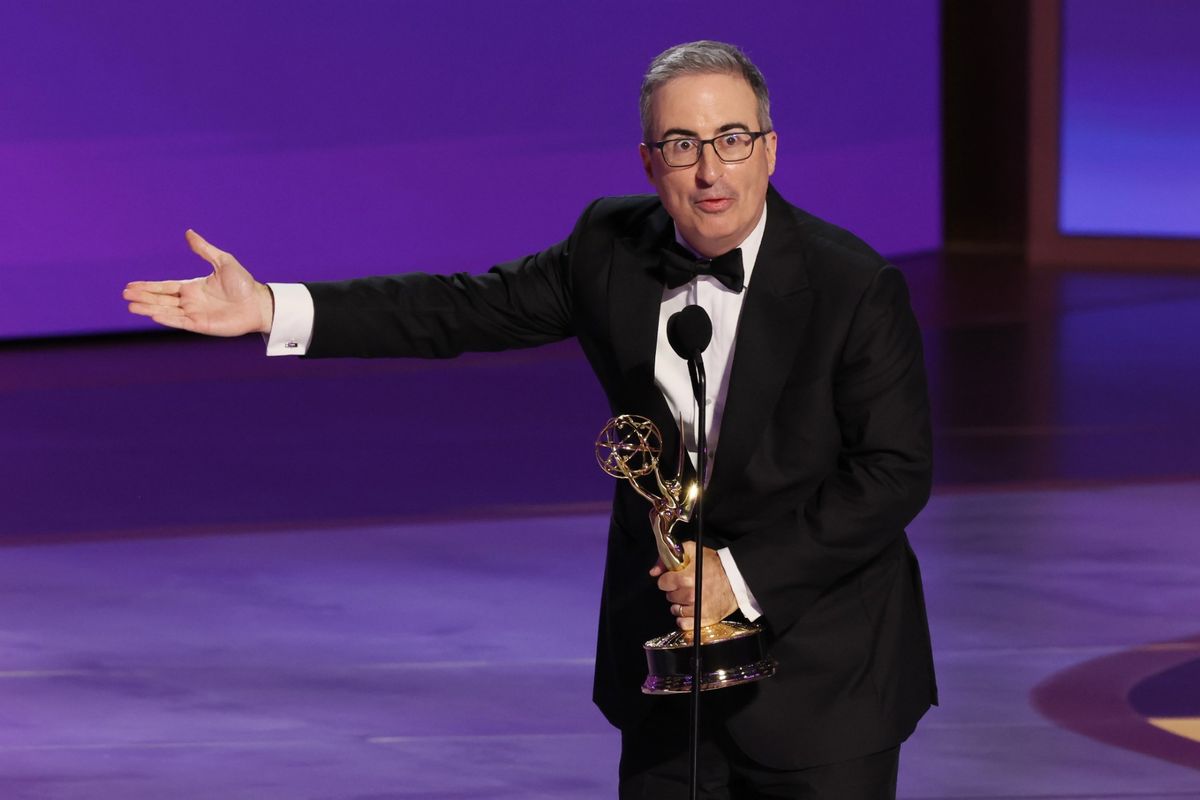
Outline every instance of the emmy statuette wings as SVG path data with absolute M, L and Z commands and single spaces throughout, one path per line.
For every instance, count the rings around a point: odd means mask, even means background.
M 699 488 L 694 482 L 685 490 L 682 479 L 685 454 L 681 443 L 676 478 L 664 480 L 658 468 L 662 447 L 662 436 L 656 425 L 645 417 L 622 415 L 609 421 L 596 439 L 595 450 L 597 461 L 609 476 L 627 480 L 636 491 L 651 504 L 650 517 L 659 557 L 667 568 L 673 571 L 683 569 L 687 562 L 682 547 L 670 531 L 676 523 L 688 521 L 699 495 Z M 656 495 L 645 489 L 637 480 L 653 473 L 660 494 Z

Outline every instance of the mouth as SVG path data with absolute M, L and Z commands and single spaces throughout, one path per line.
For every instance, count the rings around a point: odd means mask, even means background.
M 724 211 L 733 205 L 733 198 L 725 197 L 718 197 L 716 198 L 703 198 L 695 201 L 694 206 L 704 213 L 719 213 Z

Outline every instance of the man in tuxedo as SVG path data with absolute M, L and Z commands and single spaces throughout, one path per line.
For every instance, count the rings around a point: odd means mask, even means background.
M 700 781 L 704 797 L 816 797 L 840 800 L 894 797 L 899 746 L 937 695 L 918 567 L 903 529 L 926 503 L 930 486 L 930 427 L 920 339 L 902 276 L 858 238 L 787 203 L 770 185 L 777 150 L 765 80 L 739 49 L 718 42 L 694 42 L 669 49 L 652 62 L 642 87 L 643 165 L 656 195 L 597 199 L 583 213 L 567 240 L 481 275 L 406 275 L 298 285 L 258 283 L 229 255 L 188 231 L 191 247 L 214 266 L 212 275 L 191 281 L 136 282 L 125 289 L 131 310 L 166 325 L 216 335 L 269 334 L 268 352 L 309 356 L 453 356 L 462 352 L 532 346 L 575 335 L 600 380 L 613 412 L 652 418 L 664 434 L 664 453 L 674 453 L 680 434 L 694 459 L 696 410 L 685 363 L 671 352 L 664 329 L 671 314 L 689 304 L 704 306 L 714 323 L 714 338 L 705 354 L 711 479 L 704 493 L 706 536 L 702 625 L 737 613 L 762 624 L 778 670 L 771 679 L 705 694 Z M 606 717 L 622 731 L 621 797 L 682 798 L 687 787 L 687 711 L 682 698 L 645 697 L 642 644 L 671 624 L 691 628 L 696 579 L 691 569 L 669 573 L 657 562 L 646 502 L 622 481 L 614 496 L 600 616 L 594 698 Z

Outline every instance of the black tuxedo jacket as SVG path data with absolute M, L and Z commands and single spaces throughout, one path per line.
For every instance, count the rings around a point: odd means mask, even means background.
M 707 713 L 719 715 L 744 751 L 766 765 L 790 769 L 852 758 L 893 746 L 907 737 L 936 694 L 918 567 L 903 529 L 928 500 L 931 465 L 930 429 L 920 337 L 901 274 L 857 238 L 788 204 L 771 188 L 764 236 L 741 315 L 718 452 L 705 499 L 706 545 L 729 548 L 760 607 L 778 674 L 765 681 L 706 694 Z M 316 305 L 310 356 L 454 356 L 461 352 L 531 346 L 577 336 L 607 395 L 612 412 L 650 416 L 665 434 L 664 454 L 676 452 L 678 431 L 653 376 L 662 286 L 656 276 L 662 247 L 674 238 L 671 221 L 656 196 L 599 199 L 586 209 L 567 241 L 483 275 L 434 276 L 415 274 L 308 285 Z M 646 501 L 620 481 L 613 502 L 601 606 L 594 699 L 617 727 L 636 726 L 652 705 L 671 699 L 643 696 L 639 689 L 646 672 L 642 643 L 673 628 L 668 605 L 646 571 L 656 560 Z

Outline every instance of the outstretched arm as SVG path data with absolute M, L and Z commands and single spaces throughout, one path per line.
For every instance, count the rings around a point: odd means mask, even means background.
M 211 264 L 213 271 L 206 277 L 187 280 L 155 281 L 136 281 L 128 284 L 123 293 L 131 313 L 149 317 L 161 325 L 208 335 L 231 337 L 255 332 L 269 333 L 272 327 L 274 308 L 271 291 L 266 285 L 258 282 L 232 255 L 213 246 L 190 228 L 185 235 L 192 251 Z

